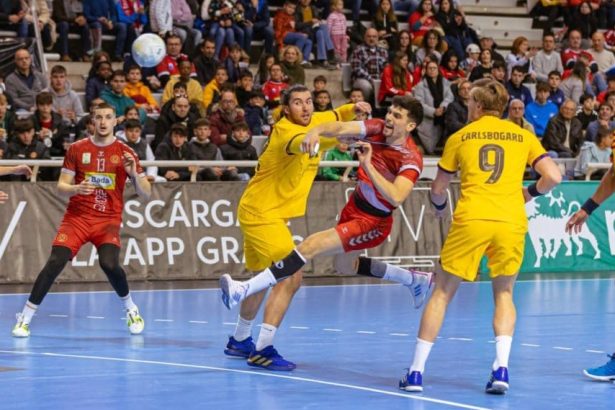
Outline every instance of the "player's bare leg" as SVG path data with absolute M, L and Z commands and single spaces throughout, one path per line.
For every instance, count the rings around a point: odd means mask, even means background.
M 492 368 L 492 372 L 486 387 L 486 392 L 493 394 L 504 394 L 508 389 L 508 365 L 512 341 L 516 319 L 516 311 L 513 299 L 513 289 L 517 274 L 512 276 L 499 276 L 492 279 L 492 285 L 495 308 L 494 306 L 493 326 L 495 338 L 496 356 Z
M 411 392 L 420 392 L 423 390 L 422 383 L 422 375 L 429 354 L 443 323 L 447 308 L 457 291 L 462 279 L 445 271 L 439 266 L 435 280 L 435 287 L 422 315 L 413 361 L 408 372 L 400 382 L 399 386 L 403 390 Z

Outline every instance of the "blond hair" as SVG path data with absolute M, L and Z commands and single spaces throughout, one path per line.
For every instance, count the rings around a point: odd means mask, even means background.
M 488 114 L 501 117 L 509 100 L 509 95 L 507 89 L 498 81 L 487 79 L 475 81 L 470 92 L 470 97 L 477 103 L 481 105 L 483 114 Z
M 343 7 L 343 0 L 332 0 L 330 4 L 330 7 L 331 11 L 334 11 L 336 6 L 341 3 Z

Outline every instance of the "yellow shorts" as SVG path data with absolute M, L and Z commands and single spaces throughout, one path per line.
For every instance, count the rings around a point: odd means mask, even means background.
M 488 266 L 491 277 L 504 276 L 512 276 L 518 273 L 523 259 L 526 229 L 522 226 L 505 222 L 482 220 L 473 220 L 461 223 L 453 222 L 441 252 L 441 264 L 444 271 L 470 281 L 475 280 L 483 254 L 488 257 Z
M 240 209 L 238 213 L 240 226 L 244 239 L 244 252 L 246 269 L 252 272 L 258 272 L 268 268 L 271 264 L 280 260 L 287 256 L 295 247 L 291 232 L 287 225 L 287 221 L 283 219 L 269 220 L 264 220 L 246 211 Z

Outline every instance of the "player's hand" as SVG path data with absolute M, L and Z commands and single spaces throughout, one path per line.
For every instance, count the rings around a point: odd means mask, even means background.
M 365 168 L 369 165 L 371 165 L 372 152 L 372 148 L 371 144 L 364 141 L 358 141 L 356 144 L 357 151 L 357 155 L 361 166 Z
M 300 148 L 302 153 L 308 154 L 310 158 L 316 157 L 319 153 L 319 146 L 320 138 L 319 134 L 310 129 L 306 134 L 301 144 Z
M 122 161 L 123 159 L 123 164 L 124 168 L 129 176 L 132 177 L 137 177 L 136 161 L 133 155 L 127 152 L 125 152 L 124 151 Z
M 0 191 L 0 204 L 3 204 L 8 200 L 9 196 L 8 194 L 2 191 Z
M 25 165 L 19 165 L 14 168 L 14 169 L 12 173 L 15 175 L 23 175 L 29 178 L 32 174 L 32 170 L 29 166 Z
M 89 195 L 93 193 L 96 188 L 96 185 L 92 184 L 89 180 L 85 179 L 87 180 L 83 180 L 80 184 L 76 185 L 76 194 L 81 195 Z
M 583 209 L 581 209 L 574 214 L 573 214 L 566 224 L 566 232 L 569 234 L 580 233 L 583 224 L 585 223 L 589 216 Z
M 370 104 L 366 102 L 362 101 L 361 102 L 357 102 L 354 107 L 355 113 L 361 113 L 370 114 L 372 110 L 372 108 Z

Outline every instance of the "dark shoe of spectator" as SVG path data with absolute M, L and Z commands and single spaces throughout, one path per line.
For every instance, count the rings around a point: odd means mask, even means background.
M 63 55 L 60 60 L 60 61 L 65 62 L 71 62 L 72 60 L 69 55 Z
M 304 61 L 301 62 L 301 66 L 305 69 L 306 68 L 312 68 L 312 64 L 309 62 L 304 60 Z
M 316 67 L 323 68 L 329 70 L 334 70 L 336 69 L 336 65 L 329 62 L 325 60 L 320 60 L 316 63 Z
M 122 56 L 121 56 L 115 55 L 117 56 L 113 56 L 112 61 L 115 62 L 124 62 L 124 60 Z
M 82 62 L 91 62 L 92 60 L 92 58 L 88 55 L 84 55 L 81 59 Z

